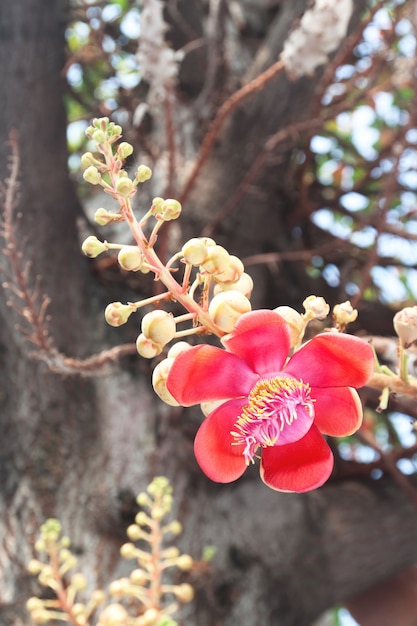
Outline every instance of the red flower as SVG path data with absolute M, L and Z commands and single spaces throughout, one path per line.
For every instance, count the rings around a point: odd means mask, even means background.
M 231 482 L 240 477 L 261 451 L 260 475 L 264 482 L 272 488 L 283 491 L 304 492 L 319 487 L 328 479 L 333 467 L 333 455 L 322 435 L 343 436 L 351 434 L 359 428 L 362 420 L 362 408 L 357 392 L 352 388 L 365 385 L 372 376 L 374 365 L 373 351 L 367 343 L 353 336 L 331 332 L 319 335 L 305 344 L 287 361 L 290 345 L 289 329 L 284 319 L 274 311 L 259 310 L 244 314 L 239 319 L 232 333 L 222 338 L 225 350 L 209 345 L 199 345 L 181 353 L 176 357 L 167 380 L 167 387 L 179 404 L 186 406 L 213 400 L 224 400 L 202 423 L 195 440 L 195 456 L 203 472 L 214 481 L 224 483 Z

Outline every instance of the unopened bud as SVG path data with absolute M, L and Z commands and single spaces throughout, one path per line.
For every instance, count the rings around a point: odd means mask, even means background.
M 219 245 L 208 246 L 208 252 L 207 256 L 205 260 L 201 265 L 201 269 L 205 272 L 209 274 L 220 274 L 225 271 L 226 271 L 230 264 L 230 255 L 225 248 Z
M 178 557 L 177 562 L 177 567 L 183 571 L 188 571 L 192 568 L 193 564 L 193 560 L 191 556 L 186 554 L 183 554 Z
M 98 144 L 104 144 L 106 141 L 106 132 L 102 130 L 98 130 L 98 129 L 93 132 L 92 137 L 93 141 L 94 141 Z
M 412 307 L 407 307 L 396 313 L 393 319 L 394 328 L 404 348 L 410 347 L 413 343 L 417 341 L 417 305 Z
M 152 375 L 152 384 L 156 393 L 162 401 L 171 406 L 179 406 L 179 404 L 168 390 L 166 383 L 170 370 L 175 360 L 174 358 L 167 358 L 157 364 Z
M 169 221 L 177 219 L 181 213 L 182 208 L 181 204 L 177 200 L 173 199 L 168 199 L 164 201 L 164 202 L 161 208 L 161 216 L 164 221 Z
M 333 318 L 336 325 L 343 328 L 348 324 L 356 320 L 358 316 L 358 311 L 352 307 L 350 301 L 344 301 L 346 302 L 335 305 L 333 309 Z
M 87 586 L 87 582 L 85 576 L 81 573 L 76 573 L 72 576 L 71 581 L 71 587 L 72 587 L 78 591 L 84 590 Z
M 137 246 L 123 246 L 120 250 L 118 254 L 118 262 L 120 266 L 124 269 L 128 271 L 139 271 L 143 263 L 143 257 L 142 253 Z
M 192 238 L 183 245 L 182 250 L 183 257 L 185 262 L 195 266 L 199 266 L 204 262 L 207 257 L 208 253 L 207 246 L 203 238 Z
M 162 208 L 164 203 L 164 199 L 160 197 L 154 197 L 152 201 L 151 211 L 154 216 L 157 217 L 162 215 Z
M 91 184 L 96 185 L 100 183 L 102 179 L 101 175 L 98 170 L 94 165 L 90 165 L 83 173 L 83 177 L 85 181 L 90 183 Z
M 118 145 L 117 150 L 117 155 L 123 160 L 125 159 L 133 153 L 133 146 L 127 142 L 123 142 Z
M 110 223 L 114 220 L 114 217 L 118 217 L 118 216 L 114 214 L 109 212 L 103 208 L 99 208 L 95 213 L 94 218 L 95 222 L 100 225 L 104 226 Z
M 278 313 L 287 323 L 290 333 L 290 346 L 293 347 L 298 345 L 302 339 L 304 334 L 306 323 L 300 313 L 291 307 L 287 306 L 279 306 L 273 310 Z
M 167 355 L 168 358 L 175 358 L 179 354 L 184 351 L 189 349 L 192 347 L 188 342 L 184 341 L 179 341 L 175 343 L 169 348 Z
M 126 543 L 121 546 L 120 551 L 121 556 L 126 559 L 130 559 L 135 558 L 137 552 L 136 549 L 135 545 L 132 543 Z
M 214 295 L 225 291 L 232 290 L 239 291 L 248 298 L 251 296 L 253 288 L 253 281 L 250 275 L 244 272 L 238 281 L 234 283 L 217 283 L 214 288 Z
M 116 183 L 116 192 L 121 195 L 125 197 L 130 197 L 136 188 L 133 182 L 130 178 L 126 176 L 122 176 Z
M 97 160 L 91 152 L 87 152 L 82 155 L 81 160 L 81 166 L 85 168 L 87 168 L 92 165 L 95 165 L 97 162 Z
M 250 302 L 243 294 L 238 291 L 230 290 L 231 291 L 226 291 L 214 296 L 209 306 L 209 315 L 213 322 L 217 325 L 219 329 L 227 333 L 232 332 L 237 321 L 241 315 L 251 310 L 251 306 Z
M 221 273 L 215 275 L 215 280 L 218 282 L 225 283 L 234 284 L 240 279 L 244 272 L 244 266 L 241 260 L 237 257 L 233 255 L 230 255 L 230 260 L 229 265 L 227 269 Z
M 185 583 L 175 586 L 173 590 L 175 595 L 180 602 L 187 603 L 192 601 L 194 597 L 194 592 L 193 588 L 190 584 Z
M 147 166 L 142 164 L 138 167 L 135 175 L 135 179 L 140 183 L 141 183 L 145 182 L 151 178 L 152 174 L 152 169 Z
M 156 310 L 146 314 L 143 318 L 141 328 L 145 337 L 157 344 L 165 345 L 172 340 L 176 332 L 176 325 L 174 317 L 169 313 L 163 310 Z
M 137 351 L 142 357 L 151 359 L 157 356 L 161 353 L 163 349 L 163 345 L 158 344 L 148 339 L 142 332 L 138 337 L 136 341 L 136 347 Z
M 114 327 L 118 327 L 126 323 L 130 316 L 134 310 L 130 305 L 126 305 L 119 302 L 115 302 L 108 304 L 105 310 L 105 318 L 108 324 Z
M 134 585 L 141 586 L 141 587 L 145 586 L 148 581 L 148 577 L 143 569 L 136 569 L 132 571 L 130 575 L 130 579 Z
M 99 240 L 96 236 L 90 236 L 85 239 L 82 245 L 81 250 L 82 248 L 83 253 L 91 258 L 95 258 L 96 257 L 107 249 L 105 244 Z
M 140 617 L 140 622 L 138 621 L 142 626 L 156 626 L 157 624 L 156 620 L 157 620 L 160 615 L 159 611 L 155 609 L 151 608 L 151 609 L 146 610 L 144 614 Z
M 124 626 L 128 623 L 129 615 L 123 605 L 117 603 L 113 603 L 104 608 L 100 615 L 99 620 L 96 626 Z
M 304 299 L 303 305 L 305 309 L 307 317 L 310 319 L 315 319 L 322 320 L 326 318 L 330 310 L 329 306 L 323 297 L 319 297 L 312 295 Z

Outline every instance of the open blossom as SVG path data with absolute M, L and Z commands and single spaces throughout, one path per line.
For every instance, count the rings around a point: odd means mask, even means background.
M 290 332 L 284 319 L 274 311 L 258 310 L 241 315 L 233 331 L 221 339 L 225 349 L 207 345 L 196 346 L 178 355 L 171 368 L 167 381 L 167 388 L 180 405 L 186 406 L 211 401 L 223 401 L 209 414 L 200 427 L 195 440 L 195 454 L 200 467 L 208 477 L 217 482 L 226 483 L 236 480 L 256 458 L 260 458 L 260 474 L 265 483 L 276 490 L 303 492 L 319 487 L 328 479 L 333 467 L 333 454 L 322 435 L 343 436 L 351 434 L 359 428 L 362 420 L 362 407 L 355 388 L 366 384 L 372 376 L 374 365 L 373 351 L 367 343 L 355 337 L 338 333 L 326 333 L 317 336 L 305 344 L 288 359 L 290 347 Z

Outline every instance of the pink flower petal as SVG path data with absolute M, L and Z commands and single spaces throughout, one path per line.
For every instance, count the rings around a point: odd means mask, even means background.
M 374 371 L 374 356 L 370 345 L 358 338 L 350 335 L 329 332 L 315 337 L 295 352 L 286 366 L 284 371 L 309 384 L 313 387 L 361 387 L 369 381 Z
M 176 357 L 169 374 L 167 381 L 167 388 L 179 404 L 183 406 L 188 406 L 212 400 L 219 400 L 247 396 L 250 390 L 257 380 L 256 374 L 237 356 L 217 347 L 206 345 L 199 345 L 181 353 Z
M 356 390 L 348 387 L 326 389 L 314 388 L 311 391 L 311 397 L 315 399 L 315 426 L 319 429 L 322 434 L 338 437 L 350 435 L 356 431 L 361 426 L 363 416 L 362 405 Z
M 261 375 L 280 371 L 288 355 L 290 344 L 290 337 L 287 323 L 280 315 L 270 310 L 257 310 L 242 315 L 238 320 L 232 333 L 222 338 L 222 342 L 229 351 L 237 355 L 242 359 L 256 372 Z
M 243 454 L 244 446 L 234 444 L 235 440 L 230 433 L 246 401 L 245 399 L 234 399 L 226 402 L 207 417 L 198 430 L 194 444 L 195 457 L 201 469 L 211 480 L 221 483 L 226 483 L 234 481 L 242 475 L 247 467 Z
M 334 460 L 330 449 L 317 428 L 313 425 L 305 437 L 294 443 L 280 447 L 263 448 L 260 472 L 262 480 L 271 488 L 281 491 L 302 493 L 312 490 L 322 485 L 329 477 L 332 471 Z

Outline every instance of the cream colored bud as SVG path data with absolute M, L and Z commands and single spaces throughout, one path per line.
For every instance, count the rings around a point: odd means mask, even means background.
M 152 169 L 147 166 L 142 164 L 138 167 L 135 175 L 135 179 L 140 183 L 141 183 L 145 182 L 151 178 L 152 174 Z
M 184 341 L 179 341 L 175 343 L 169 348 L 167 355 L 168 358 L 173 358 L 173 359 L 177 356 L 182 352 L 191 348 L 192 347 L 188 342 Z
M 330 310 L 329 306 L 323 297 L 319 297 L 312 295 L 304 299 L 303 305 L 305 309 L 307 316 L 311 319 L 315 319 L 322 320 L 326 318 Z
M 140 270 L 143 263 L 143 257 L 142 253 L 137 246 L 125 246 L 120 249 L 118 256 L 118 262 L 120 266 L 124 269 L 128 271 L 136 271 Z
M 112 222 L 114 218 L 114 214 L 110 213 L 106 210 L 103 208 L 99 208 L 95 213 L 94 218 L 95 222 L 100 225 L 104 226 Z
M 99 240 L 94 236 L 90 236 L 85 239 L 82 245 L 81 250 L 82 248 L 83 253 L 91 258 L 95 258 L 96 257 L 107 249 L 105 244 Z
M 173 591 L 178 600 L 183 603 L 187 603 L 192 601 L 194 597 L 194 592 L 193 588 L 190 584 L 185 583 L 175 586 Z
M 164 199 L 160 197 L 155 197 L 154 199 L 153 197 L 151 211 L 154 216 L 161 216 L 162 212 L 162 208 L 164 203 Z
M 140 586 L 145 586 L 148 581 L 148 577 L 143 569 L 136 569 L 131 572 L 130 577 L 131 582 L 135 585 Z
M 183 245 L 182 250 L 183 257 L 185 262 L 190 264 L 194 266 L 199 266 L 204 262 L 208 255 L 208 248 L 203 238 L 192 238 Z
M 227 250 L 223 247 L 219 245 L 214 245 L 212 246 L 208 246 L 208 252 L 207 256 L 205 260 L 201 265 L 201 269 L 206 273 L 211 274 L 220 274 L 225 271 L 226 271 L 230 264 L 230 255 Z
M 131 306 L 122 304 L 121 302 L 113 302 L 108 305 L 105 310 L 105 318 L 108 324 L 114 327 L 118 327 L 126 323 L 128 319 L 134 310 Z
M 177 219 L 180 215 L 182 210 L 182 206 L 177 200 L 173 199 L 168 199 L 164 201 L 164 202 L 161 208 L 161 215 L 164 221 L 169 221 Z
M 353 322 L 357 319 L 358 315 L 358 311 L 352 307 L 350 301 L 345 301 L 345 302 L 335 305 L 333 309 L 333 319 L 337 326 L 345 327 L 348 324 Z
M 35 610 L 44 608 L 43 607 L 43 601 L 37 597 L 30 597 L 26 603 L 26 607 L 29 612 L 35 611 Z
M 230 290 L 231 291 L 226 291 L 214 296 L 209 306 L 209 315 L 213 322 L 217 325 L 219 329 L 227 333 L 232 332 L 237 321 L 241 315 L 251 310 L 251 306 L 250 302 L 243 294 L 238 291 Z
M 163 310 L 156 310 L 146 314 L 143 318 L 141 328 L 145 337 L 157 344 L 165 345 L 172 340 L 176 332 L 176 325 L 174 317 L 169 313 Z
M 274 309 L 274 311 L 284 318 L 288 325 L 290 333 L 290 346 L 293 347 L 299 344 L 303 337 L 305 329 L 306 323 L 300 313 L 291 307 L 287 306 L 280 306 Z
M 215 275 L 215 281 L 228 284 L 234 284 L 240 279 L 244 272 L 244 266 L 241 260 L 237 257 L 233 255 L 230 255 L 230 261 L 229 265 L 227 269 L 221 273 Z
M 244 272 L 240 278 L 236 283 L 217 283 L 214 288 L 214 295 L 225 291 L 232 290 L 239 291 L 249 299 L 251 296 L 253 288 L 253 281 L 250 275 Z
M 154 389 L 156 393 L 162 401 L 171 406 L 180 406 L 179 404 L 168 390 L 167 388 L 166 381 L 172 365 L 175 359 L 173 358 L 167 358 L 162 361 L 158 363 L 153 372 L 152 377 L 152 384 Z
M 146 610 L 144 614 L 140 617 L 141 622 L 137 622 L 144 626 L 154 626 L 158 625 L 156 620 L 160 617 L 160 612 L 156 609 L 151 608 L 151 609 Z
M 90 183 L 91 184 L 96 185 L 100 183 L 102 179 L 101 175 L 98 170 L 94 165 L 90 165 L 83 173 L 83 177 L 85 181 Z
M 410 307 L 407 307 L 396 313 L 393 319 L 394 328 L 404 348 L 410 347 L 413 343 L 417 341 L 417 306 Z
M 87 582 L 85 576 L 81 573 L 76 573 L 72 576 L 71 581 L 71 587 L 72 587 L 78 591 L 84 590 L 87 586 Z
M 148 339 L 142 332 L 138 337 L 136 341 L 136 348 L 138 352 L 142 357 L 151 359 L 157 356 L 161 353 L 163 349 L 163 345 L 158 344 Z
M 183 571 L 189 571 L 192 567 L 194 562 L 191 556 L 186 554 L 183 554 L 177 558 L 177 567 Z
M 113 603 L 104 608 L 100 614 L 99 619 L 97 626 L 124 626 L 128 623 L 129 615 L 123 605 L 117 603 Z
M 87 152 L 82 155 L 81 160 L 81 166 L 86 168 L 97 163 L 97 159 L 95 158 L 91 152 Z
M 136 188 L 132 180 L 126 176 L 122 176 L 116 183 L 116 192 L 124 197 L 128 197 L 132 195 Z
M 126 533 L 128 538 L 132 541 L 138 541 L 141 537 L 142 539 L 142 532 L 138 525 L 136 524 L 132 524 L 127 528 Z
M 117 154 L 120 158 L 124 160 L 125 159 L 132 154 L 134 150 L 132 145 L 127 142 L 122 142 L 118 145 L 117 150 Z
M 131 559 L 135 558 L 136 554 L 136 549 L 133 543 L 126 543 L 121 546 L 120 551 L 121 556 L 126 559 Z
M 33 575 L 36 575 L 40 573 L 42 569 L 44 564 L 36 559 L 32 559 L 28 564 L 27 569 L 28 572 Z
M 224 400 L 216 400 L 214 401 L 210 401 L 204 402 L 200 404 L 200 407 L 203 413 L 206 417 L 210 414 L 217 408 L 225 402 Z

